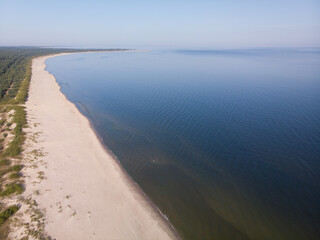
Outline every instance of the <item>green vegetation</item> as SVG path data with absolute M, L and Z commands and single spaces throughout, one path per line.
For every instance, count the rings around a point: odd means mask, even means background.
M 22 145 L 25 139 L 25 135 L 23 131 L 22 130 L 26 123 L 26 113 L 23 106 L 15 106 L 11 108 L 15 110 L 15 112 L 13 120 L 16 124 L 16 126 L 13 130 L 14 135 L 14 139 L 9 143 L 9 145 L 4 154 L 6 156 L 15 157 L 21 153 L 22 149 Z
M 6 159 L 2 159 L 1 161 L 0 159 L 0 167 L 3 166 L 7 166 L 11 164 L 10 160 Z
M 4 223 L 7 220 L 14 214 L 19 210 L 20 206 L 16 205 L 13 205 L 9 207 L 1 212 L 0 213 L 0 225 Z
M 0 172 L 0 178 L 6 174 L 12 171 L 11 170 L 10 168 L 3 168 L 5 169 L 1 169 Z
M 14 193 L 21 194 L 24 190 L 24 186 L 23 188 L 22 184 L 18 183 L 12 183 L 8 184 L 4 190 L 0 192 L 0 195 L 1 197 L 10 195 Z
M 11 170 L 17 172 L 21 171 L 23 167 L 22 165 L 15 165 L 11 167 Z
M 21 177 L 23 175 L 19 172 L 12 172 L 9 177 L 11 179 L 17 179 Z

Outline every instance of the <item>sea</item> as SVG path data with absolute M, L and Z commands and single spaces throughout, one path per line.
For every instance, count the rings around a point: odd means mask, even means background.
M 54 75 L 63 93 L 89 120 L 105 147 L 112 152 L 125 170 L 167 218 L 184 240 L 257 239 L 305 239 L 312 240 L 320 239 L 320 48 L 261 48 L 256 49 L 206 50 L 162 50 L 83 53 L 48 58 L 46 70 Z

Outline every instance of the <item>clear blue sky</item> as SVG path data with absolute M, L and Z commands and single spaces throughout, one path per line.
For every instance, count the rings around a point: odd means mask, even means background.
M 0 0 L 0 45 L 64 46 L 99 47 L 126 47 L 149 48 L 224 48 L 251 47 L 320 46 L 320 0 L 205 0 L 162 0 L 158 1 L 146 0 L 117 0 L 111 1 L 103 0 Z

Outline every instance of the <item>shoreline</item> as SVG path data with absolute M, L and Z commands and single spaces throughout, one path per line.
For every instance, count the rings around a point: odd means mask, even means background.
M 61 87 L 57 81 L 55 76 L 53 74 L 46 70 L 47 66 L 45 62 L 45 66 L 44 70 L 48 73 L 54 77 L 56 83 L 59 87 L 59 91 L 60 91 L 67 101 L 74 105 L 78 112 L 88 120 L 90 128 L 94 133 L 95 134 L 97 139 L 105 150 L 106 154 L 110 155 L 113 159 L 118 165 L 118 166 L 121 170 L 124 178 L 129 182 L 126 183 L 137 189 L 135 189 L 148 204 L 150 204 L 154 211 L 158 213 L 161 219 L 172 231 L 177 239 L 181 239 L 179 235 L 172 224 L 171 223 L 168 218 L 164 213 L 162 213 L 158 206 L 153 202 L 141 188 L 139 184 L 131 177 L 127 171 L 122 165 L 120 161 L 117 157 L 103 142 L 102 138 L 98 132 L 96 130 L 93 125 L 91 120 L 85 114 L 81 113 L 81 112 L 75 104 L 71 101 L 70 101 L 66 95 L 62 93 L 61 88 Z M 62 54 L 48 55 L 48 56 L 45 61 L 49 58 L 51 58 L 59 56 L 75 54 L 79 54 L 77 53 L 60 53 Z M 147 52 L 150 50 L 124 50 L 127 52 Z M 97 53 L 95 52 L 78 52 L 81 53 Z
M 35 197 L 40 207 L 45 210 L 47 221 L 45 229 L 55 239 L 73 239 L 77 238 L 84 239 L 108 239 L 108 235 L 113 239 L 179 239 L 178 235 L 171 224 L 154 203 L 149 199 L 136 182 L 131 178 L 115 156 L 102 142 L 89 119 L 84 115 L 78 109 L 60 90 L 60 86 L 53 75 L 47 71 L 45 62 L 48 58 L 75 53 L 63 53 L 34 58 L 32 62 L 32 74 L 29 92 L 29 96 L 26 106 L 29 124 L 33 123 L 34 127 L 31 132 L 35 134 L 40 130 L 41 145 L 44 155 L 41 159 L 44 164 L 43 173 L 45 177 L 38 187 L 33 185 L 31 181 L 26 181 L 27 195 L 41 188 L 39 196 Z M 80 174 L 75 172 L 70 177 L 70 171 L 63 166 L 68 162 L 60 159 L 53 163 L 52 160 L 56 157 L 55 153 L 71 159 L 71 166 L 68 161 L 69 167 L 77 168 Z M 107 189 L 92 189 L 96 186 L 85 183 L 83 185 L 70 185 L 70 181 L 76 182 L 82 178 L 89 177 L 86 181 L 92 181 Z M 47 192 L 60 191 L 59 197 L 55 197 L 55 200 L 48 204 L 48 195 L 54 195 Z M 67 228 L 61 226 L 62 221 L 61 217 L 72 225 Z M 60 183 L 54 185 L 54 175 L 58 172 Z M 67 146 L 63 143 L 69 135 L 73 136 Z M 93 208 L 98 211 L 91 210 L 84 214 L 82 208 Z M 51 121 L 44 121 L 42 114 L 47 114 Z M 68 217 L 63 213 L 65 208 L 72 214 Z M 89 162 L 84 159 L 85 153 L 91 157 Z M 95 162 L 98 167 L 93 169 L 91 160 Z M 27 171 L 30 180 L 35 174 Z M 60 119 L 66 120 L 63 124 L 56 121 Z M 87 140 L 82 137 L 90 138 L 90 147 Z M 82 227 L 82 231 L 77 231 L 78 227 Z M 56 208 L 52 203 L 56 200 Z M 115 192 L 106 191 L 109 188 Z M 119 208 L 126 208 L 121 210 L 119 215 Z M 95 213 L 100 216 L 94 217 Z M 59 129 L 64 131 L 58 133 Z M 61 142 L 56 140 L 62 138 Z M 78 140 L 73 142 L 72 138 Z M 96 199 L 91 195 L 96 195 Z M 108 176 L 112 173 L 113 177 Z M 117 197 L 112 196 L 121 194 Z M 58 101 L 53 96 L 57 97 Z

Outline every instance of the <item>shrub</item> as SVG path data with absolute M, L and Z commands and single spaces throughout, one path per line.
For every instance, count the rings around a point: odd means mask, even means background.
M 1 170 L 0 171 L 0 177 L 1 177 L 11 171 L 11 169 L 10 168 L 6 168 Z
M 23 167 L 23 165 L 15 165 L 11 167 L 11 170 L 17 172 L 21 171 Z
M 16 124 L 15 128 L 13 130 L 14 135 L 15 135 L 13 140 L 12 141 L 9 145 L 5 152 L 5 155 L 13 157 L 15 157 L 20 154 L 20 153 L 22 150 L 22 145 L 25 139 L 24 132 L 23 134 L 22 128 L 25 126 L 26 122 L 26 113 L 23 107 L 19 106 L 12 108 L 15 110 L 15 114 L 14 115 L 13 120 Z
M 0 196 L 7 196 L 12 194 L 15 193 L 21 194 L 24 190 L 23 186 L 19 183 L 12 183 L 7 185 L 6 189 L 0 192 Z
M 10 165 L 11 161 L 10 163 L 10 160 L 6 159 L 2 159 L 1 161 L 0 159 L 0 166 L 6 166 Z
M 1 212 L 0 213 L 0 225 L 6 221 L 7 220 L 20 209 L 20 206 L 17 205 L 13 205 L 9 207 L 8 208 Z
M 19 172 L 12 172 L 9 177 L 11 179 L 16 179 L 21 177 L 23 175 Z

